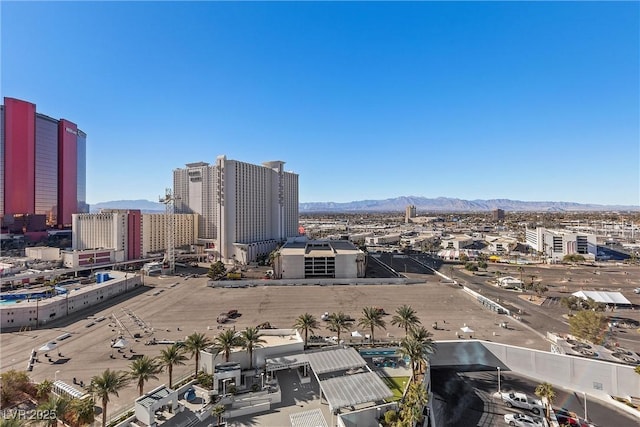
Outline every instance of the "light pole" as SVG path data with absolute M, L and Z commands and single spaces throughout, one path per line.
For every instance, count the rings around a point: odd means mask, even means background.
M 500 368 L 498 365 L 497 369 L 498 387 L 498 393 L 501 393 L 501 381 Z
M 261 372 L 261 387 L 262 385 L 261 389 L 264 389 L 264 372 Z
M 588 421 L 587 406 L 587 397 L 586 392 L 583 392 L 584 398 L 584 410 L 585 416 L 584 414 L 585 421 Z
M 56 372 L 55 370 L 54 377 L 54 381 L 57 381 L 57 375 L 60 371 L 61 370 L 57 370 Z

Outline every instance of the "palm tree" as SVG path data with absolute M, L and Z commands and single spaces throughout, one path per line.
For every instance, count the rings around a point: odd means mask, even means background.
M 83 426 L 81 425 L 93 424 L 95 417 L 95 403 L 93 398 L 86 398 L 84 399 L 73 399 L 70 405 L 74 423 L 76 425 Z
M 181 347 L 176 344 L 174 344 L 161 351 L 159 359 L 162 366 L 167 368 L 169 375 L 169 388 L 172 389 L 172 382 L 173 366 L 180 365 L 184 365 L 187 359 L 184 355 L 184 351 Z
M 23 420 L 16 418 L 10 418 L 4 419 L 0 418 L 0 427 L 22 427 L 23 424 Z
M 552 385 L 549 383 L 545 382 L 538 385 L 535 390 L 535 394 L 546 401 L 546 417 L 548 421 L 550 418 L 550 408 L 555 398 L 555 392 Z
M 184 347 L 187 352 L 191 353 L 191 357 L 195 357 L 195 375 L 197 378 L 198 370 L 200 350 L 201 351 L 205 349 L 211 345 L 211 341 L 204 334 L 195 332 L 188 336 L 184 344 Z
M 399 354 L 404 358 L 408 358 L 410 360 L 412 372 L 412 378 L 415 379 L 416 377 L 417 365 L 419 361 L 422 356 L 422 349 L 420 343 L 416 340 L 409 336 L 402 340 L 398 349 Z
M 238 336 L 234 330 L 228 329 L 217 335 L 214 340 L 213 345 L 218 354 L 224 354 L 225 362 L 229 362 L 230 355 L 232 348 L 241 345 L 241 342 Z
M 46 379 L 36 385 L 36 397 L 40 400 L 44 400 L 48 399 L 51 392 L 53 383 L 50 380 Z
M 58 419 L 63 420 L 66 414 L 70 408 L 70 402 L 68 398 L 56 396 L 52 396 L 46 401 L 39 405 L 37 409 L 43 414 L 51 414 L 51 416 L 46 418 L 47 419 L 42 420 L 47 427 L 53 427 L 57 425 Z
M 152 359 L 145 355 L 141 358 L 134 360 L 130 365 L 130 377 L 135 380 L 136 379 L 140 397 L 144 394 L 143 392 L 144 384 L 151 379 L 158 379 L 156 375 L 162 371 L 162 367 L 156 359 Z
M 436 345 L 431 338 L 432 334 L 423 327 L 412 329 L 409 335 L 402 340 L 399 348 L 399 352 L 401 356 L 409 358 L 411 362 L 413 377 L 415 380 L 417 371 L 421 371 L 423 361 L 427 360 L 428 356 L 434 353 L 436 349 Z
M 329 328 L 332 332 L 336 332 L 338 344 L 340 343 L 340 338 L 341 332 L 345 331 L 349 331 L 352 325 L 352 321 L 348 320 L 349 318 L 342 312 L 335 313 L 335 312 L 328 317 Z
M 318 329 L 318 324 L 316 319 L 313 315 L 308 313 L 304 313 L 297 318 L 296 323 L 292 326 L 296 329 L 300 331 L 304 331 L 304 347 L 307 347 L 308 339 L 308 332 L 314 333 L 314 329 Z
M 382 311 L 377 308 L 373 307 L 363 307 L 363 316 L 359 319 L 358 324 L 361 327 L 365 328 L 369 328 L 371 333 L 371 343 L 374 343 L 374 329 L 377 328 L 385 329 L 386 324 L 382 317 Z
M 212 412 L 217 418 L 217 425 L 219 426 L 221 423 L 222 419 L 222 415 L 223 415 L 225 411 L 225 407 L 224 406 L 219 404 L 214 407 Z
M 92 393 L 100 399 L 102 403 L 102 423 L 103 427 L 106 426 L 107 416 L 107 406 L 109 402 L 109 396 L 112 394 L 118 397 L 118 392 L 128 385 L 129 381 L 129 377 L 125 372 L 119 371 L 114 371 L 107 369 L 102 374 L 95 376 L 91 379 L 90 392 Z
M 243 331 L 242 331 L 239 337 L 241 341 L 243 349 L 247 350 L 249 357 L 250 366 L 249 367 L 250 371 L 252 369 L 253 357 L 253 352 L 254 348 L 258 348 L 262 346 L 262 344 L 267 342 L 261 338 L 262 336 L 258 328 L 254 327 L 248 327 Z
M 396 309 L 396 313 L 391 320 L 391 324 L 404 328 L 405 332 L 405 336 L 407 336 L 410 329 L 415 327 L 421 323 L 417 316 L 415 311 L 411 306 L 407 305 L 402 305 Z

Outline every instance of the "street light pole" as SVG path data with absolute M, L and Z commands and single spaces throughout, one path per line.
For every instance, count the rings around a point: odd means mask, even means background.
M 588 421 L 587 406 L 587 397 L 586 392 L 583 392 L 584 398 L 584 408 L 585 416 L 584 414 L 585 421 Z
M 501 393 L 501 381 L 500 368 L 498 365 L 497 369 L 498 377 L 498 393 Z

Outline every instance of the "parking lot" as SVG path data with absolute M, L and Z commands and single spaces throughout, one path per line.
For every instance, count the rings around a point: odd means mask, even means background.
M 164 345 L 145 345 L 152 337 L 159 341 L 181 340 L 193 332 L 200 332 L 212 339 L 224 328 L 242 329 L 265 322 L 280 328 L 290 328 L 300 314 L 307 312 L 314 314 L 321 325 L 313 334 L 321 336 L 333 336 L 319 316 L 326 311 L 342 311 L 358 319 L 364 306 L 380 306 L 390 313 L 403 303 L 413 306 L 423 324 L 433 332 L 435 339 L 454 339 L 462 324 L 468 324 L 476 330 L 474 337 L 549 351 L 549 344 L 526 328 L 516 325 L 510 330 L 499 328 L 504 316 L 484 309 L 460 288 L 440 283 L 435 276 L 430 276 L 424 283 L 415 285 L 327 286 L 308 286 L 260 287 L 231 289 L 206 287 L 206 278 L 160 277 L 145 277 L 145 285 L 138 292 L 126 295 L 65 320 L 61 320 L 49 328 L 24 332 L 4 333 L 0 335 L 2 372 L 11 369 L 25 369 L 31 351 L 65 333 L 72 335 L 59 346 L 62 357 L 53 357 L 50 363 L 41 353 L 31 375 L 34 380 L 57 379 L 72 384 L 73 377 L 87 385 L 92 377 L 108 368 L 127 370 L 132 358 L 142 355 L 158 356 Z M 98 322 L 87 328 L 92 318 L 116 316 L 124 321 L 129 318 L 128 311 L 153 329 L 153 335 L 137 339 L 128 339 L 130 344 L 124 352 L 117 352 L 110 347 L 112 339 L 117 338 L 118 328 L 109 325 L 109 321 Z M 131 406 L 137 394 L 135 387 L 129 386 L 113 399 L 109 407 L 109 415 Z M 404 330 L 390 325 L 391 315 L 384 317 L 387 329 L 376 331 L 376 337 L 397 340 L 404 336 Z M 217 315 L 236 308 L 241 316 L 223 325 L 216 323 Z M 193 359 L 184 365 L 174 367 L 174 380 L 193 371 Z M 148 390 L 169 381 L 165 372 L 144 386 Z M 438 331 L 430 328 L 433 322 L 438 322 Z M 359 329 L 363 336 L 365 332 L 354 324 L 352 331 Z
M 496 426 L 506 425 L 503 415 L 511 413 L 521 413 L 536 419 L 541 418 L 527 410 L 507 407 L 501 399 L 494 396 L 498 390 L 497 371 L 462 372 L 451 369 L 432 369 L 432 375 L 435 410 L 445 426 L 457 427 Z M 587 413 L 589 421 L 594 425 L 602 427 L 633 427 L 638 425 L 638 420 L 628 414 L 594 399 L 587 398 Z M 585 413 L 585 396 L 554 386 L 555 393 L 554 408 L 564 407 L 583 418 Z M 502 370 L 500 387 L 503 392 L 512 391 L 525 392 L 530 398 L 536 398 L 534 392 L 538 382 Z

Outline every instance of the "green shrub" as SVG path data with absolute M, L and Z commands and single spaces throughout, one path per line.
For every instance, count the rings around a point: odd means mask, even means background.
M 390 410 L 384 413 L 384 420 L 386 425 L 391 425 L 397 421 L 397 412 L 394 410 Z

